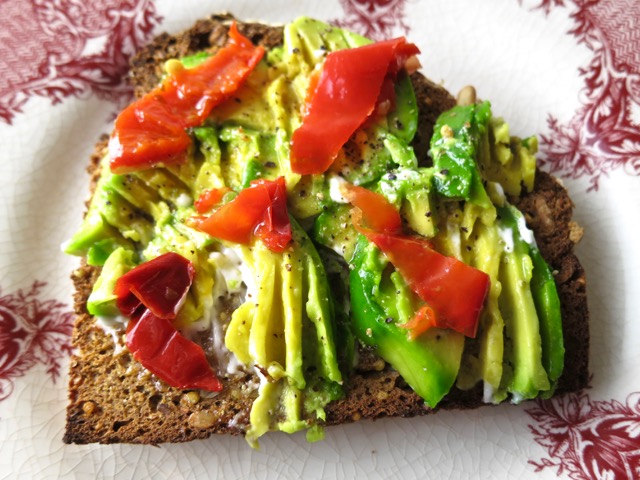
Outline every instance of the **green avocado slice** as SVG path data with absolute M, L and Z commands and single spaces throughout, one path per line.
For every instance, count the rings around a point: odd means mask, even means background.
M 501 233 L 512 240 L 512 245 L 507 245 L 502 261 L 499 277 L 503 287 L 499 300 L 506 327 L 505 358 L 513 374 L 505 376 L 506 383 L 501 386 L 511 393 L 513 402 L 537 397 L 539 392 L 548 391 L 551 387 L 548 376 L 543 364 L 543 351 L 541 335 L 541 325 L 530 286 L 533 274 L 533 263 L 529 254 L 529 246 L 522 238 L 517 225 L 515 209 L 508 206 L 497 209 L 503 229 Z
M 414 340 L 409 340 L 407 331 L 397 325 L 402 323 L 402 319 L 397 318 L 401 312 L 393 311 L 392 305 L 397 305 L 398 297 L 406 297 L 407 291 L 397 294 L 397 285 L 390 289 L 381 288 L 387 261 L 375 246 L 360 236 L 352 262 L 353 268 L 350 275 L 350 287 L 352 307 L 352 327 L 357 338 L 366 345 L 373 347 L 378 355 L 390 364 L 416 393 L 421 396 L 430 407 L 434 408 L 448 392 L 454 383 L 459 370 L 464 344 L 464 337 L 457 332 L 434 328 Z
M 121 314 L 116 305 L 115 285 L 118 279 L 130 270 L 135 266 L 134 257 L 134 251 L 119 247 L 110 254 L 105 263 L 90 295 L 87 301 L 87 310 L 91 315 L 109 317 L 113 317 Z
M 524 217 L 514 206 L 508 206 L 500 210 L 503 222 L 510 226 L 518 242 L 525 245 L 528 249 L 527 254 L 531 258 L 532 272 L 530 286 L 532 296 L 538 317 L 542 351 L 542 363 L 548 375 L 551 387 L 544 396 L 550 395 L 553 391 L 555 384 L 561 375 L 564 368 L 564 345 L 560 302 L 553 274 L 549 266 L 544 259 L 536 245 L 532 232 L 527 229 Z
M 325 404 L 343 394 L 341 386 L 343 379 L 336 344 L 335 308 L 325 270 L 314 245 L 301 227 L 291 217 L 293 244 L 281 253 L 271 252 L 260 242 L 239 248 L 242 260 L 253 277 L 253 286 L 247 291 L 247 299 L 233 314 L 225 336 L 225 345 L 243 363 L 249 365 L 255 364 L 269 380 L 261 382 L 259 393 L 250 413 L 251 426 L 246 435 L 251 444 L 269 430 L 276 429 L 291 432 L 309 427 L 308 419 L 323 419 Z M 274 425 L 278 416 L 271 413 L 279 406 L 283 417 Z

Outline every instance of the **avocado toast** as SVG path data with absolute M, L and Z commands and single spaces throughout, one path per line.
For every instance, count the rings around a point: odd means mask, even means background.
M 380 343 L 391 339 L 387 352 L 417 345 L 400 326 L 410 320 L 400 306 L 419 303 L 399 276 L 385 273 L 389 268 L 376 249 L 351 227 L 351 206 L 344 201 L 344 182 L 365 185 L 399 204 L 405 226 L 433 240 L 437 248 L 474 264 L 480 261 L 469 253 L 475 248 L 475 224 L 464 224 L 466 203 L 456 196 L 449 201 L 433 199 L 438 188 L 447 194 L 446 178 L 456 165 L 432 167 L 429 152 L 437 158 L 438 136 L 458 138 L 456 126 L 439 116 L 457 106 L 454 97 L 417 73 L 396 77 L 396 104 L 380 123 L 370 122 L 359 144 L 357 132 L 343 149 L 336 175 L 292 177 L 277 150 L 288 142 L 292 125 L 268 125 L 261 102 L 278 96 L 252 96 L 264 83 L 291 96 L 291 87 L 279 85 L 270 72 L 283 70 L 302 99 L 315 63 L 321 63 L 328 50 L 344 48 L 343 42 L 366 43 L 364 39 L 303 18 L 284 28 L 239 23 L 240 33 L 269 52 L 242 91 L 213 112 L 206 125 L 191 128 L 193 160 L 181 167 L 151 169 L 119 175 L 108 171 L 106 139 L 97 146 L 91 165 L 93 197 L 83 226 L 65 248 L 88 259 L 75 273 L 77 321 L 73 339 L 80 352 L 72 358 L 66 443 L 154 443 L 186 441 L 217 433 L 248 434 L 252 441 L 268 430 L 294 431 L 310 427 L 310 439 L 321 437 L 321 426 L 386 416 L 414 416 L 445 408 L 471 408 L 509 398 L 515 400 L 579 390 L 587 384 L 588 330 L 584 273 L 572 250 L 580 231 L 571 221 L 572 203 L 561 185 L 530 163 L 528 178 L 500 179 L 505 193 L 487 187 L 485 210 L 494 211 L 483 227 L 504 243 L 487 247 L 490 259 L 504 260 L 503 252 L 536 260 L 523 220 L 535 232 L 536 249 L 550 266 L 560 303 L 564 349 L 563 366 L 554 366 L 549 352 L 530 361 L 510 328 L 498 328 L 502 344 L 499 350 L 486 348 L 489 329 L 481 324 L 475 340 L 441 328 L 427 333 L 437 345 L 443 337 L 453 365 L 432 378 L 445 395 L 432 397 L 433 388 L 422 388 L 422 379 L 408 379 L 412 361 L 389 359 L 395 368 L 378 356 Z M 223 389 L 214 393 L 195 388 L 173 388 L 135 360 L 125 340 L 126 321 L 114 307 L 114 282 L 128 270 L 169 250 L 190 258 L 195 266 L 195 281 L 176 319 L 177 328 L 201 347 L 220 379 Z M 287 297 L 282 287 L 289 273 L 297 271 L 294 261 L 281 262 L 257 240 L 252 249 L 216 241 L 189 225 L 194 202 L 206 188 L 226 186 L 232 195 L 250 187 L 252 179 L 286 177 L 295 261 L 306 266 L 299 270 L 300 297 Z M 153 90 L 173 67 L 168 60 L 181 59 L 186 68 L 203 60 L 226 45 L 231 18 L 217 15 L 176 36 L 162 35 L 133 59 L 131 79 L 139 97 Z M 261 361 L 242 356 L 243 346 L 221 341 L 230 328 L 266 315 L 246 300 L 250 283 L 264 287 L 266 301 L 280 301 L 270 318 L 284 318 L 305 295 L 306 312 L 300 314 L 303 336 L 298 352 L 314 351 L 314 359 L 264 351 Z M 463 106 L 452 118 L 465 124 L 479 118 L 486 131 L 479 139 L 505 136 L 505 124 L 490 120 L 483 103 Z M 387 297 L 367 295 L 367 276 L 347 280 L 347 275 L 374 269 L 402 296 L 379 286 Z M 535 147 L 509 139 L 508 128 L 502 145 L 526 159 Z M 404 187 L 411 172 L 419 172 L 420 189 Z M 494 297 L 499 312 L 518 310 Z M 225 186 L 208 180 L 218 167 Z M 532 293 L 525 302 L 538 322 Z M 523 379 L 517 384 L 511 371 L 525 371 Z M 496 357 L 497 372 L 489 366 L 487 355 Z M 489 163 L 482 175 L 498 177 Z M 285 326 L 269 331 L 271 335 L 287 334 Z M 307 321 L 317 315 L 321 320 L 311 329 Z M 506 196 L 523 215 L 506 206 Z M 302 50 L 308 53 L 303 60 L 293 60 Z M 436 234 L 455 227 L 454 235 Z M 266 365 L 279 355 L 287 360 Z M 247 278 L 241 269 L 254 265 Z M 206 166 L 218 153 L 223 159 Z M 366 306 L 375 301 L 377 315 Z M 499 278 L 505 286 L 519 283 Z

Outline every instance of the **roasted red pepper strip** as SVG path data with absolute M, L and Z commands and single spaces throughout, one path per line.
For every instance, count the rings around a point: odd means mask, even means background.
M 170 252 L 142 264 L 120 277 L 116 282 L 115 291 L 117 298 L 117 305 L 122 314 L 129 317 L 134 315 L 141 305 L 147 308 L 160 318 L 167 319 L 174 319 L 192 283 L 195 273 L 194 267 L 189 260 L 176 253 Z
M 346 184 L 342 190 L 344 197 L 353 205 L 360 209 L 369 227 L 376 232 L 389 233 L 400 233 L 402 230 L 402 224 L 401 217 L 397 209 L 383 196 L 363 187 Z
M 414 237 L 366 232 L 367 238 L 379 247 L 413 290 L 436 311 L 437 326 L 452 329 L 472 338 L 476 335 L 479 318 L 490 283 L 488 275 L 452 257 L 447 257 L 432 249 L 427 242 Z
M 220 239 L 242 244 L 249 244 L 254 235 L 261 239 L 269 249 L 275 252 L 282 252 L 292 239 L 291 228 L 286 205 L 286 186 L 283 176 L 273 181 L 263 179 L 252 181 L 250 187 L 243 190 L 230 202 L 225 204 L 207 218 L 196 220 L 195 227 L 200 230 Z
M 168 384 L 181 389 L 199 389 L 217 392 L 222 389 L 222 384 L 212 370 L 202 348 L 179 333 L 169 320 L 157 317 L 147 308 L 139 318 L 132 318 L 129 322 L 126 335 L 126 344 L 135 359 L 146 368 Z
M 181 335 L 171 322 L 175 317 L 192 283 L 195 271 L 191 262 L 176 253 L 170 252 L 138 266 L 118 279 L 115 290 L 117 304 L 122 314 L 130 317 L 126 337 L 126 343 L 134 358 L 146 368 L 168 384 L 178 388 L 195 388 L 213 391 L 220 391 L 222 386 L 209 364 L 201 347 Z
M 419 53 L 418 48 L 403 38 L 399 38 L 355 48 L 332 52 L 327 56 L 317 83 L 311 81 L 311 88 L 316 90 L 306 97 L 311 100 L 305 107 L 305 114 L 301 125 L 293 134 L 291 144 L 291 164 L 293 172 L 301 174 L 317 174 L 325 172 L 333 162 L 341 148 L 349 138 L 363 123 L 373 113 L 384 82 L 389 76 L 394 77 L 403 66 L 407 59 Z
M 248 39 L 239 33 L 234 22 L 230 27 L 228 43 L 214 55 L 200 65 L 190 69 L 183 69 L 167 77 L 160 86 L 126 108 L 116 119 L 115 128 L 109 143 L 109 149 L 112 172 L 120 174 L 151 167 L 160 163 L 166 165 L 180 162 L 184 157 L 184 152 L 190 144 L 190 139 L 184 129 L 202 124 L 213 108 L 236 92 L 263 57 L 264 49 L 253 45 Z
M 227 187 L 220 187 L 222 188 L 211 189 L 205 190 L 194 203 L 195 210 L 201 214 L 207 213 L 221 202 L 225 194 L 231 191 L 231 189 Z
M 481 311 L 491 283 L 488 275 L 452 257 L 445 256 L 434 250 L 428 240 L 391 231 L 376 231 L 374 227 L 380 223 L 376 213 L 384 207 L 371 208 L 373 195 L 380 197 L 374 203 L 381 205 L 387 203 L 389 207 L 394 208 L 382 195 L 371 192 L 371 195 L 356 195 L 349 198 L 355 207 L 352 217 L 355 228 L 382 251 L 415 293 L 433 309 L 433 315 L 428 315 L 428 311 L 418 312 L 418 317 L 411 320 L 407 327 L 425 331 L 431 326 L 453 329 L 469 337 L 475 337 Z M 426 326 L 422 322 L 429 322 Z

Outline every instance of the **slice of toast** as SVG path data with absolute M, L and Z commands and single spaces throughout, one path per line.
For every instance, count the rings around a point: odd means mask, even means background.
M 83 264 L 72 276 L 76 288 L 75 301 L 76 319 L 73 341 L 78 350 L 71 360 L 66 432 L 63 440 L 67 443 L 131 443 L 154 444 L 165 442 L 180 442 L 207 437 L 214 433 L 244 434 L 256 390 L 247 388 L 248 378 L 225 380 L 223 391 L 214 396 L 201 395 L 194 391 L 185 392 L 162 383 L 134 360 L 122 341 L 107 334 L 86 311 L 86 303 L 100 269 Z M 566 352 L 564 372 L 558 383 L 556 395 L 585 388 L 588 381 L 588 352 L 589 334 L 584 272 L 572 250 L 579 237 L 579 230 L 571 220 L 573 205 L 562 185 L 548 174 L 538 171 L 534 190 L 516 201 L 534 232 L 540 250 L 554 271 L 562 306 Z M 327 424 L 338 424 L 368 418 L 391 416 L 409 417 L 433 412 L 390 366 L 371 352 L 360 347 L 358 364 L 346 384 L 346 397 L 327 406 Z M 214 51 L 226 42 L 230 16 L 221 15 L 197 22 L 192 28 L 178 35 L 162 34 L 132 59 L 131 81 L 138 97 L 159 84 L 165 60 L 189 55 L 202 50 Z M 419 158 L 426 158 L 433 126 L 439 114 L 455 105 L 455 99 L 444 89 L 416 73 L 412 77 L 420 112 L 418 132 L 413 145 Z M 239 24 L 239 30 L 256 44 L 272 47 L 282 44 L 282 29 L 255 23 Z M 481 386 L 469 391 L 461 391 L 454 387 L 436 409 L 466 409 L 483 406 Z M 106 137 L 97 144 L 89 169 L 92 177 L 92 191 L 99 174 L 98 164 L 106 150 Z

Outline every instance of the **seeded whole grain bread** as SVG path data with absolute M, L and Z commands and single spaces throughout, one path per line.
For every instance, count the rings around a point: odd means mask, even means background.
M 159 381 L 134 360 L 122 341 L 118 347 L 87 312 L 86 303 L 100 269 L 83 264 L 72 276 L 76 290 L 75 298 L 76 322 L 72 340 L 78 351 L 71 359 L 65 443 L 129 443 L 156 444 L 166 442 L 182 442 L 207 437 L 215 433 L 242 434 L 256 391 L 247 388 L 248 378 L 225 381 L 223 391 L 214 396 L 176 389 Z M 582 232 L 571 220 L 573 205 L 564 187 L 550 175 L 538 171 L 534 191 L 513 202 L 523 211 L 542 253 L 554 271 L 562 306 L 566 355 L 565 369 L 557 387 L 557 394 L 576 391 L 587 386 L 589 330 L 584 270 L 572 251 Z M 406 384 L 398 374 L 371 352 L 360 348 L 358 365 L 347 384 L 346 397 L 327 406 L 327 424 L 338 424 L 366 418 L 374 419 L 387 416 L 409 417 L 433 412 Z M 165 60 L 207 50 L 214 51 L 226 42 L 230 16 L 221 15 L 197 22 L 190 30 L 177 35 L 162 34 L 132 59 L 131 81 L 138 97 L 158 85 Z M 425 158 L 434 123 L 439 113 L 454 106 L 456 100 L 444 89 L 415 73 L 412 78 L 420 110 L 418 135 L 413 145 L 419 158 Z M 282 44 L 282 28 L 253 23 L 238 24 L 240 31 L 255 43 L 271 47 Z M 438 407 L 444 409 L 468 409 L 483 406 L 481 386 L 464 392 L 454 388 Z M 92 192 L 99 173 L 96 167 L 106 148 L 106 137 L 96 147 L 89 169 L 92 179 Z

